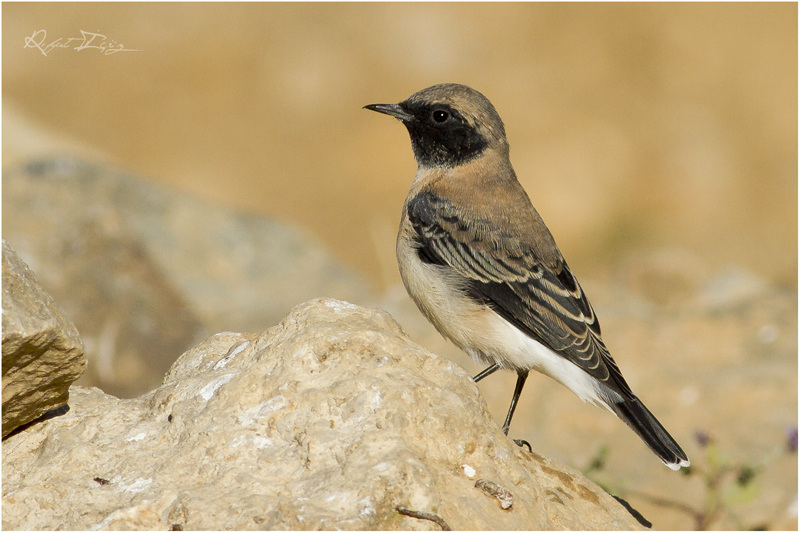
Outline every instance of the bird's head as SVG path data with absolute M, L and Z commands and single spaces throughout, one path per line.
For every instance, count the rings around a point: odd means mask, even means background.
M 404 101 L 397 104 L 371 104 L 364 108 L 395 117 L 405 125 L 409 132 L 415 157 L 420 167 L 455 167 L 479 157 L 488 149 L 500 150 L 507 153 L 508 149 L 503 123 L 491 102 L 479 92 L 467 86 L 458 84 L 438 84 L 415 93 Z

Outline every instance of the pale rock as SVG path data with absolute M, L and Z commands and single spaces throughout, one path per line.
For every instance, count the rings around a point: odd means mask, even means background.
M 159 388 L 135 399 L 120 400 L 95 389 L 73 387 L 70 413 L 37 425 L 8 439 L 3 446 L 3 528 L 8 529 L 439 529 L 443 524 L 455 529 L 636 529 L 640 526 L 618 502 L 579 473 L 514 445 L 491 417 L 478 390 L 464 370 L 414 344 L 386 312 L 322 298 L 297 307 L 278 325 L 258 335 L 221 332 L 179 357 Z
M 84 348 L 76 328 L 65 313 L 39 284 L 35 275 L 10 246 L 4 238 L 2 244 L 2 431 L 3 438 L 19 426 L 26 424 L 67 403 L 69 386 L 82 374 L 86 367 Z
M 177 356 L 217 331 L 260 331 L 279 322 L 296 303 L 322 295 L 363 301 L 370 292 L 368 283 L 344 267 L 303 232 L 265 216 L 237 211 L 160 185 L 106 163 L 95 163 L 72 157 L 43 157 L 3 169 L 3 234 L 13 242 L 20 256 L 36 271 L 41 282 L 70 315 L 82 334 L 90 364 L 78 385 L 97 386 L 114 395 L 129 398 L 156 388 Z

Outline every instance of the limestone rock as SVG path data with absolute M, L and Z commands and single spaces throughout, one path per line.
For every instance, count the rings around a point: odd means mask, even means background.
M 77 330 L 65 313 L 39 284 L 33 272 L 17 255 L 4 238 L 2 245 L 2 431 L 3 438 L 16 428 L 40 417 L 51 410 L 66 405 L 69 396 L 68 388 L 86 368 L 86 360 L 82 343 Z
M 517 407 L 509 435 L 529 441 L 534 450 L 559 462 L 586 472 L 605 448 L 603 470 L 590 472 L 590 477 L 614 494 L 623 497 L 660 530 L 696 530 L 696 519 L 687 511 L 677 511 L 669 502 L 680 501 L 680 509 L 701 511 L 709 492 L 701 473 L 711 465 L 694 435 L 698 431 L 714 436 L 723 454 L 735 463 L 748 462 L 759 465 L 758 490 L 751 493 L 752 499 L 732 499 L 729 513 L 722 513 L 711 528 L 728 529 L 766 527 L 771 530 L 797 530 L 797 454 L 786 453 L 786 435 L 798 421 L 798 302 L 796 286 L 782 286 L 732 265 L 717 269 L 684 249 L 661 249 L 632 254 L 595 278 L 576 272 L 598 316 L 606 343 L 629 384 L 681 445 L 696 468 L 690 477 L 667 469 L 626 425 L 609 413 L 582 402 L 562 384 L 532 371 Z M 461 365 L 473 376 L 482 369 L 432 328 L 399 286 L 392 299 L 381 303 L 417 343 Z M 517 377 L 511 371 L 498 372 L 478 384 L 495 419 L 503 421 Z
M 95 385 L 116 396 L 131 397 L 156 387 L 177 356 L 215 331 L 260 331 L 278 322 L 295 304 L 320 295 L 359 300 L 368 292 L 362 280 L 342 267 L 302 233 L 264 217 L 243 213 L 186 195 L 104 164 L 93 164 L 72 157 L 49 157 L 3 170 L 3 232 L 37 273 L 41 281 L 73 318 L 83 337 L 91 365 L 80 385 Z
M 297 307 L 278 325 L 260 334 L 220 333 L 179 357 L 160 388 L 135 399 L 120 400 L 95 389 L 73 387 L 70 413 L 8 438 L 3 447 L 3 527 L 7 529 L 437 529 L 636 529 L 639 525 L 619 503 L 579 473 L 515 446 L 501 431 L 474 384 L 460 367 L 427 351 L 410 341 L 387 312 L 322 298 Z

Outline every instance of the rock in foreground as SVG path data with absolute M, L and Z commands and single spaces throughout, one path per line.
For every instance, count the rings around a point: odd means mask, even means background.
M 76 328 L 65 313 L 39 284 L 35 275 L 3 238 L 2 248 L 2 437 L 8 435 L 11 431 L 44 415 L 49 411 L 67 405 L 69 386 L 82 374 L 86 367 L 84 348 Z
M 159 389 L 134 399 L 120 400 L 93 389 L 73 387 L 70 413 L 32 427 L 6 440 L 3 447 L 3 529 L 438 529 L 445 525 L 455 529 L 635 529 L 639 525 L 618 502 L 578 473 L 519 448 L 501 432 L 475 386 L 460 367 L 425 350 L 410 341 L 387 313 L 324 298 L 297 307 L 277 326 L 257 336 L 221 332 L 178 358 Z

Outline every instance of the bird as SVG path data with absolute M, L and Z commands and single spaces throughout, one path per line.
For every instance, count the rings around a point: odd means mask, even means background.
M 369 104 L 363 108 L 394 117 L 407 128 L 418 169 L 403 207 L 396 248 L 399 270 L 406 290 L 423 314 L 442 335 L 487 368 L 472 378 L 476 383 L 500 369 L 513 370 L 517 376 L 513 397 L 502 429 L 506 435 L 530 370 L 552 377 L 584 401 L 607 409 L 624 421 L 672 471 L 691 464 L 684 451 L 631 389 L 603 341 L 596 313 L 561 253 L 551 233 L 518 180 L 510 160 L 504 124 L 492 103 L 481 93 L 463 84 L 446 83 L 424 88 L 398 104 Z

